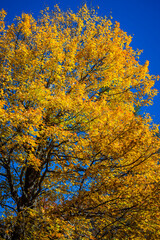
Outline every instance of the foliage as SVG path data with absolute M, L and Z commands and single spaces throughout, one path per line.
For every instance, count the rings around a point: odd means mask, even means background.
M 75 15 L 71 10 L 64 13 L 56 6 L 53 13 L 46 9 L 37 21 L 28 13 L 16 18 L 15 22 L 6 28 L 4 21 L 5 11 L 1 10 L 0 69 L 0 84 L 1 88 L 0 109 L 0 171 L 0 203 L 4 211 L 0 224 L 1 239 L 84 239 L 160 239 L 159 196 L 159 178 L 158 151 L 160 144 L 157 134 L 158 127 L 152 124 L 149 114 L 143 118 L 135 112 L 135 107 L 151 104 L 153 96 L 157 93 L 153 86 L 156 78 L 150 75 L 148 69 L 148 61 L 143 66 L 138 62 L 140 52 L 134 51 L 130 45 L 131 37 L 120 29 L 119 23 L 112 24 L 110 20 L 106 18 L 98 17 L 94 11 L 90 12 L 85 5 Z

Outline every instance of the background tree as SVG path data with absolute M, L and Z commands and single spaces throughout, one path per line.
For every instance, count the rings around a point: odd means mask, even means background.
M 159 128 L 151 123 L 151 119 L 148 115 L 143 118 L 135 113 L 135 107 L 151 104 L 152 97 L 156 94 L 156 90 L 152 89 L 156 78 L 150 75 L 148 69 L 148 61 L 143 65 L 138 64 L 139 52 L 132 49 L 130 45 L 131 37 L 120 29 L 119 23 L 112 24 L 107 18 L 98 17 L 94 11 L 90 12 L 85 5 L 75 15 L 71 10 L 64 13 L 57 7 L 50 14 L 47 8 L 36 22 L 32 15 L 24 14 L 17 18 L 16 22 L 5 28 L 4 22 L 5 12 L 1 10 L 0 71 L 1 96 L 0 101 L 0 129 L 1 133 L 0 150 L 0 179 L 1 183 L 0 202 L 5 214 L 1 220 L 0 230 L 2 239 L 127 239 L 156 239 L 160 238 L 159 223 L 159 170 L 158 159 L 159 139 L 156 135 Z

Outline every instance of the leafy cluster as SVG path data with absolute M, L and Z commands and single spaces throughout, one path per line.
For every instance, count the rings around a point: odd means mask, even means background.
M 143 66 L 138 61 L 140 52 L 134 51 L 130 45 L 131 37 L 120 29 L 119 23 L 112 24 L 110 19 L 99 17 L 94 11 L 90 12 L 85 5 L 75 14 L 71 11 L 63 12 L 57 6 L 53 12 L 43 11 L 41 17 L 36 21 L 32 15 L 26 14 L 16 18 L 16 22 L 7 27 L 4 22 L 5 12 L 1 10 L 0 33 L 0 128 L 0 204 L 4 211 L 0 221 L 0 233 L 1 239 L 15 240 L 26 239 L 41 239 L 45 240 L 60 239 L 86 240 L 125 239 L 160 239 L 160 223 L 159 212 L 160 208 L 159 195 L 160 170 L 158 163 L 160 142 L 157 136 L 158 126 L 152 125 L 150 116 L 142 117 L 136 113 L 135 108 L 152 103 L 152 99 L 157 92 L 153 87 L 156 78 L 150 75 L 148 69 L 148 61 Z

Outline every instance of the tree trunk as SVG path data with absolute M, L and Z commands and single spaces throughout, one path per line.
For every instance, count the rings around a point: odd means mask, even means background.
M 18 220 L 14 228 L 11 238 L 11 240 L 24 240 L 24 229 L 22 229 L 22 223 L 19 221 Z

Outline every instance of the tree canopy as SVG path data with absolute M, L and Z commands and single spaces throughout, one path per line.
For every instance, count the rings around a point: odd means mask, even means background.
M 17 17 L 10 26 L 5 26 L 5 11 L 1 10 L 0 33 L 0 92 L 0 204 L 3 211 L 0 222 L 0 233 L 1 239 L 15 240 L 24 239 L 69 239 L 78 240 L 93 239 L 97 240 L 114 239 L 160 239 L 160 219 L 159 215 L 160 205 L 159 183 L 160 179 L 159 156 L 160 141 L 158 135 L 158 126 L 154 125 L 149 115 L 142 116 L 136 113 L 136 107 L 150 105 L 157 92 L 153 87 L 156 77 L 149 74 L 148 61 L 142 66 L 139 61 L 140 51 L 134 51 L 130 45 L 132 38 L 120 28 L 119 22 L 112 23 L 110 19 L 98 16 L 94 10 L 90 11 L 85 4 L 76 14 L 71 11 L 62 12 L 57 5 L 53 11 L 43 10 L 38 20 L 34 19 L 32 15 L 23 13 L 21 17 Z

